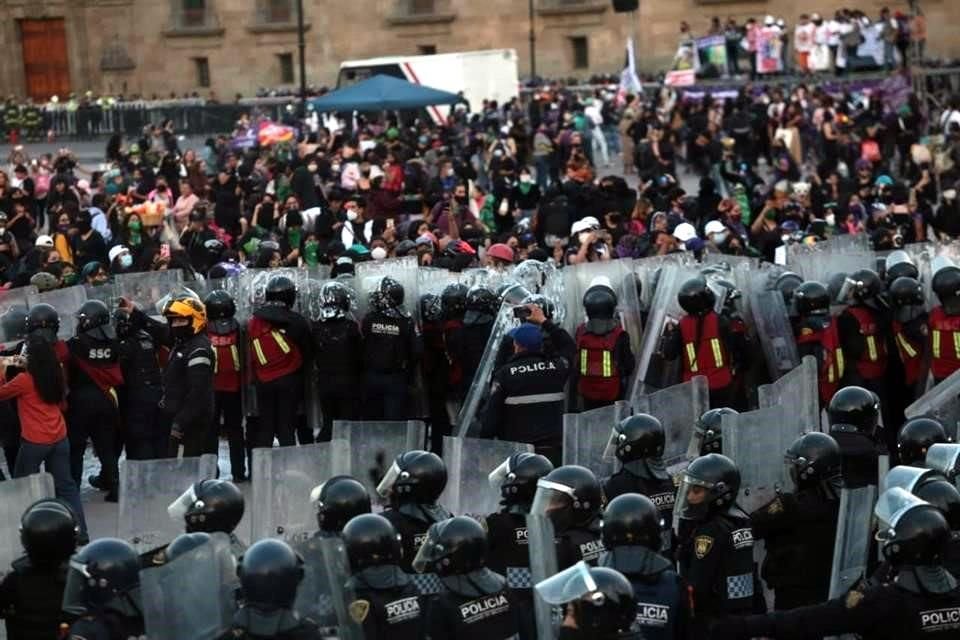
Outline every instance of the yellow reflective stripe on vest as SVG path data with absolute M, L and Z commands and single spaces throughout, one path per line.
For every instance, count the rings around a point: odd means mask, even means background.
M 711 339 L 711 344 L 715 365 L 718 369 L 724 366 L 724 361 L 721 346 L 718 338 Z
M 835 349 L 835 355 L 837 367 L 837 373 L 838 379 L 843 377 L 845 370 L 845 363 L 844 354 L 841 348 Z
M 261 344 L 259 338 L 255 338 L 253 342 L 254 351 L 257 357 L 258 362 L 262 365 L 267 365 L 267 360 L 263 352 Z
M 612 367 L 611 352 L 604 350 L 603 353 L 603 377 L 608 378 L 612 377 Z
M 213 352 L 214 359 L 214 363 L 213 370 L 214 368 L 214 373 L 218 373 L 219 371 L 219 358 L 218 349 L 214 347 Z
M 284 354 L 288 354 L 290 352 L 290 348 L 288 344 L 284 338 L 282 333 L 274 329 L 271 334 Z
M 874 336 L 866 336 L 866 340 L 868 351 L 868 356 L 871 362 L 876 362 L 878 359 L 878 355 L 876 341 Z
M 240 370 L 240 362 L 239 353 L 238 349 L 236 345 L 231 345 L 231 353 L 233 361 L 234 368 L 235 372 Z
M 932 350 L 934 358 L 941 358 L 940 337 L 940 331 L 936 329 L 932 333 Z
M 955 355 L 956 359 L 960 360 L 960 332 L 953 332 Z
M 917 356 L 917 353 L 903 335 L 901 332 L 896 335 L 897 344 L 898 343 L 903 351 L 909 358 L 913 358 Z
M 687 343 L 686 348 L 687 355 L 690 368 L 690 371 L 696 373 L 698 369 L 695 344 L 691 343 Z
M 582 375 L 586 376 L 588 372 L 588 349 L 580 349 L 580 370 Z

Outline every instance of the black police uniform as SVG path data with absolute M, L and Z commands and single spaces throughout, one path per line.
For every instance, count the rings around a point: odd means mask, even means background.
M 222 636 L 217 640 L 322 640 L 326 636 L 315 622 L 309 619 L 301 619 L 288 612 L 278 623 L 271 620 L 262 631 L 258 627 L 257 614 L 247 609 L 241 609 L 234 620 L 235 627 Z
M 463 374 L 461 388 L 463 395 L 470 389 L 475 373 L 479 367 L 493 328 L 494 316 L 483 316 L 469 322 L 465 321 L 463 327 L 447 335 L 447 349 L 451 356 L 461 363 Z
M 427 638 L 434 640 L 453 638 L 460 640 L 515 640 L 519 633 L 519 604 L 508 588 L 503 577 L 487 569 L 479 569 L 464 575 L 444 577 L 442 581 L 446 589 L 428 602 L 427 611 Z
M 384 311 L 372 310 L 365 317 L 362 324 L 363 344 L 363 362 L 365 374 L 365 414 L 368 419 L 402 420 L 408 417 L 407 403 L 409 378 L 420 352 L 419 339 L 413 320 L 395 309 Z
M 878 484 L 878 458 L 885 452 L 881 445 L 867 435 L 856 432 L 836 431 L 832 430 L 830 434 L 837 442 L 841 450 L 844 487 L 853 489 Z
M 761 576 L 775 595 L 775 609 L 782 610 L 823 602 L 828 596 L 840 500 L 826 497 L 819 489 L 805 489 L 794 493 L 785 493 L 750 516 L 755 537 L 765 541 L 766 555 L 761 568 Z
M 485 525 L 487 530 L 488 550 L 486 566 L 493 571 L 505 576 L 508 586 L 515 590 L 521 589 L 530 593 L 532 586 L 531 581 L 526 519 L 526 511 L 517 505 L 511 505 L 504 511 L 488 515 L 485 519 Z
M 690 528 L 681 527 L 680 537 L 677 554 L 680 574 L 691 587 L 694 613 L 691 625 L 693 637 L 706 637 L 706 626 L 712 618 L 725 615 L 753 612 L 756 581 L 753 557 L 753 531 L 748 516 L 736 507 L 730 507 L 726 512 L 714 515 L 702 522 L 683 522 Z
M 678 640 L 685 637 L 690 615 L 689 604 L 685 586 L 669 560 L 650 550 L 639 546 L 623 546 L 607 551 L 601 557 L 597 565 L 618 570 L 631 582 L 637 606 L 636 625 L 645 640 Z
M 145 631 L 142 617 L 134 617 L 126 616 L 114 611 L 107 610 L 79 618 L 70 628 L 69 635 L 69 640 L 128 640 L 133 637 L 143 636 Z
M 574 565 L 581 560 L 592 566 L 596 566 L 601 555 L 606 550 L 601 538 L 600 519 L 598 518 L 584 526 L 576 526 L 557 536 L 557 546 L 558 568 L 562 570 Z
M 315 353 L 323 355 L 315 359 L 320 381 L 319 398 L 324 420 L 323 429 L 318 440 L 325 441 L 331 438 L 333 420 L 356 420 L 359 416 L 359 408 L 357 391 L 362 381 L 362 339 L 358 325 L 352 318 L 346 317 L 321 321 L 312 323 L 312 331 Z
M 664 523 L 669 527 L 673 521 L 673 510 L 676 499 L 676 487 L 672 478 L 663 470 L 663 478 L 655 471 L 651 472 L 644 460 L 637 460 L 623 464 L 620 470 L 611 476 L 604 485 L 604 494 L 608 502 L 621 495 L 629 493 L 637 493 L 649 497 L 657 508 Z M 663 550 L 668 555 L 672 555 L 672 535 L 669 529 L 664 529 L 663 534 Z
M 562 465 L 562 418 L 564 410 L 564 389 L 570 374 L 570 360 L 563 356 L 549 356 L 544 352 L 523 352 L 515 354 L 494 373 L 490 399 L 484 420 L 482 436 L 533 444 L 537 453 L 545 456 L 556 466 Z M 571 353 L 575 347 L 572 338 L 561 328 L 547 319 L 540 327 L 550 337 L 556 353 Z
M 451 515 L 444 507 L 437 505 L 424 505 L 408 503 L 404 503 L 386 510 L 379 514 L 389 520 L 401 537 L 402 555 L 401 568 L 408 573 L 413 573 L 412 563 L 419 549 L 427 538 L 427 532 L 432 524 L 448 519 Z
M 66 565 L 52 566 L 37 566 L 27 557 L 22 557 L 12 563 L 12 571 L 5 575 L 0 585 L 0 616 L 6 620 L 7 640 L 46 640 L 57 637 L 60 623 L 69 622 L 61 612 L 63 596 L 66 583 Z
M 156 345 L 151 335 L 140 329 L 127 337 L 118 339 L 119 359 L 125 382 L 121 396 L 121 406 L 125 432 L 125 445 L 127 458 L 133 460 L 147 460 L 166 458 L 169 453 L 169 426 L 159 419 L 159 404 L 163 394 L 161 369 L 157 357 Z
M 407 574 L 394 564 L 364 568 L 349 578 L 347 586 L 355 595 L 355 600 L 349 605 L 348 610 L 353 620 L 362 626 L 365 640 L 420 640 L 423 636 L 424 614 L 425 603 Z

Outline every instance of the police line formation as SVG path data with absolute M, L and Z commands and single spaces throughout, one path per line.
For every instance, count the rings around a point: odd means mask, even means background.
M 114 446 L 88 425 L 102 469 L 92 482 L 120 502 L 116 536 L 87 542 L 79 502 L 65 501 L 48 473 L 1 482 L 0 605 L 10 639 L 147 637 L 155 640 L 233 638 L 597 638 L 944 638 L 960 636 L 960 445 L 954 444 L 960 411 L 960 270 L 949 258 L 958 247 L 925 243 L 880 256 L 850 237 L 809 246 L 792 246 L 787 267 L 709 254 L 698 264 L 686 255 L 592 263 L 563 268 L 528 260 L 509 271 L 424 269 L 405 259 L 363 264 L 335 277 L 312 270 L 248 270 L 228 280 L 182 283 L 178 272 L 121 277 L 111 289 L 71 288 L 11 303 L 1 320 L 15 368 L 31 358 L 16 339 L 53 341 L 75 386 L 91 383 L 107 394 L 124 384 L 126 457 L 118 466 Z M 230 435 L 232 482 L 218 477 L 216 451 L 220 420 Z M 252 498 L 246 500 L 237 483 L 252 482 Z M 307 445 L 300 433 L 317 430 L 318 441 Z

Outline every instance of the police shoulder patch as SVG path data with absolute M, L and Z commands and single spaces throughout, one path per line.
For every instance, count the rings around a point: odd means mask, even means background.
M 845 608 L 850 609 L 857 607 L 860 603 L 863 600 L 864 596 L 862 592 L 857 590 L 852 590 L 848 592 L 845 601 Z
M 771 515 L 775 515 L 780 513 L 784 511 L 784 506 L 780 498 L 776 497 L 768 506 L 767 509 L 767 513 Z
M 714 540 L 711 536 L 702 535 L 696 537 L 694 540 L 694 548 L 695 554 L 698 559 L 703 559 L 711 550 L 714 544 Z
M 359 599 L 351 602 L 348 608 L 351 619 L 355 622 L 359 624 L 363 622 L 369 614 L 370 606 L 370 601 Z
M 809 335 L 813 334 L 813 330 L 811 328 L 807 327 L 803 327 L 801 330 L 801 335 Z

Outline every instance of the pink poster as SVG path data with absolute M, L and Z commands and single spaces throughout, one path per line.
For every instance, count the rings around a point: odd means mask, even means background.
M 762 74 L 771 73 L 777 73 L 782 71 L 782 48 L 781 31 L 776 27 L 763 27 L 758 31 L 757 46 L 757 71 Z

